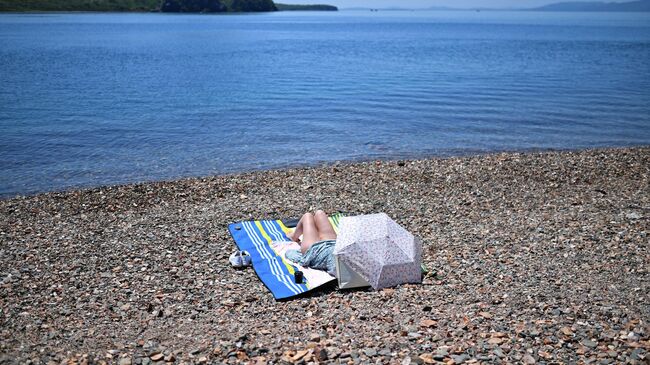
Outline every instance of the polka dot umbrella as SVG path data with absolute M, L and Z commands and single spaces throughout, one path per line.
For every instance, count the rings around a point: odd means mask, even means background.
M 334 253 L 337 263 L 337 271 L 340 287 L 344 288 L 357 286 L 346 286 L 347 283 L 356 283 L 364 281 L 376 290 L 406 283 L 421 283 L 421 261 L 422 249 L 420 240 L 414 236 L 384 213 L 379 214 L 344 217 L 340 222 L 338 235 Z

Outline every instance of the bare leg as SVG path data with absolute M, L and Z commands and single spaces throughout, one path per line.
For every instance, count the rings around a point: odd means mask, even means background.
M 321 210 L 319 210 L 315 213 L 314 218 L 315 224 L 318 230 L 320 240 L 333 240 L 337 238 L 337 234 L 332 226 L 326 213 Z
M 303 233 L 305 222 L 308 222 L 313 221 L 313 215 L 310 213 L 305 213 L 300 219 L 296 226 L 291 234 L 288 234 L 288 236 L 292 241 L 300 243 L 300 236 L 304 234 Z
M 314 221 L 314 216 L 310 213 L 305 213 L 301 218 L 293 234 L 290 238 L 295 241 L 298 242 L 300 235 L 304 236 L 300 243 L 301 247 L 301 252 L 304 253 L 309 249 L 309 247 L 319 240 L 319 235 L 318 230 Z
M 296 226 L 291 233 L 287 233 L 287 236 L 291 241 L 298 242 L 300 241 L 300 236 L 302 233 L 303 228 L 302 230 L 303 221 L 302 216 L 301 218 Z

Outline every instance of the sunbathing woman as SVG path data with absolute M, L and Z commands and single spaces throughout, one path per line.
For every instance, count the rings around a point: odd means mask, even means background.
M 333 252 L 336 241 L 337 235 L 329 220 L 328 215 L 321 210 L 317 210 L 314 214 L 307 213 L 302 216 L 294 231 L 288 234 L 290 240 L 300 243 L 301 251 L 295 250 L 286 251 L 286 258 L 303 266 L 326 271 L 335 277 L 336 270 Z

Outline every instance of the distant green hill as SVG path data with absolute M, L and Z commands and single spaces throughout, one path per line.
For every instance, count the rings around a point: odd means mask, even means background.
M 160 7 L 161 12 L 171 12 L 175 13 L 182 12 L 208 13 L 217 12 L 224 12 L 228 11 L 227 6 L 222 2 L 218 0 L 162 0 Z
M 277 9 L 272 0 L 162 0 L 160 11 L 165 12 L 261 12 L 276 11 Z
M 147 11 L 159 9 L 160 4 L 160 0 L 67 0 L 63 1 L 59 0 L 0 0 L 0 11 L 6 12 L 11 11 Z
M 258 12 L 277 11 L 275 3 L 271 0 L 222 0 L 228 9 L 228 11 L 237 12 Z
M 641 0 L 639 1 L 634 1 L 618 3 L 610 2 L 566 2 L 551 4 L 533 9 L 531 10 L 546 11 L 575 11 L 598 12 L 650 12 L 650 0 Z
M 338 8 L 336 6 L 320 4 L 310 5 L 302 5 L 284 4 L 276 3 L 277 9 L 281 11 L 338 11 Z

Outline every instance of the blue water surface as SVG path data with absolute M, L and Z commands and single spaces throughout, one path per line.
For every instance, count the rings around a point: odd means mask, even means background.
M 336 13 L 298 12 L 228 15 L 104 14 L 0 14 L 0 197 L 72 188 L 215 174 L 342 160 L 421 157 L 512 150 L 565 149 L 650 144 L 650 14 L 514 12 L 378 12 L 344 11 Z

